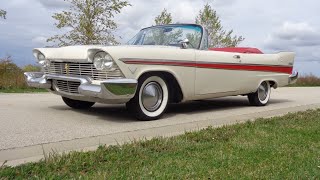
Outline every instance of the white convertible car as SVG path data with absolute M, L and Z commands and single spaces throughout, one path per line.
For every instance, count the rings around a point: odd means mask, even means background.
M 283 52 L 276 54 L 264 54 L 256 48 L 224 48 L 208 49 L 208 33 L 202 26 L 193 24 L 173 24 L 171 25 L 155 26 L 143 29 L 126 45 L 120 46 L 73 46 L 57 48 L 38 48 L 33 50 L 33 54 L 43 68 L 43 72 L 29 72 L 25 73 L 26 80 L 29 86 L 48 89 L 53 93 L 61 96 L 66 105 L 76 109 L 90 108 L 95 102 L 111 104 L 121 104 L 126 103 L 127 108 L 138 120 L 152 120 L 160 118 L 165 111 L 169 103 L 176 103 L 188 101 L 238 95 L 247 95 L 251 105 L 258 106 L 265 106 L 269 101 L 271 89 L 287 85 L 295 82 L 298 76 L 296 72 L 292 73 L 295 53 L 291 52 Z

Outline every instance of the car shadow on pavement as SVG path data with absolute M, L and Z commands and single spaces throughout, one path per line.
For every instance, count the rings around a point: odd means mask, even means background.
M 226 98 L 218 98 L 210 100 L 199 100 L 176 104 L 170 104 L 168 107 L 166 112 L 162 118 L 163 119 L 171 118 L 177 115 L 182 114 L 188 114 L 190 115 L 203 113 L 213 111 L 222 111 L 236 109 L 241 108 L 250 107 L 247 98 L 243 97 L 228 97 Z M 125 105 L 110 105 L 98 104 L 87 110 L 72 110 L 74 111 L 88 115 L 97 117 L 100 119 L 117 123 L 129 123 L 138 121 L 126 110 Z M 272 105 L 282 103 L 290 102 L 290 100 L 282 99 L 271 99 L 269 105 Z M 59 110 L 70 110 L 70 108 L 66 106 L 52 106 L 51 108 Z
M 235 109 L 252 107 L 249 103 L 246 97 L 235 97 L 237 98 L 232 97 L 229 97 L 225 98 L 219 98 L 208 100 L 200 100 L 177 104 L 171 104 L 168 108 L 164 118 L 169 118 L 179 114 L 187 114 L 191 115 L 195 114 L 199 114 L 212 111 L 217 111 L 215 112 Z M 270 99 L 268 106 L 272 106 L 272 105 L 290 102 L 292 101 L 285 99 Z
M 84 110 L 79 110 L 73 109 L 65 105 L 66 106 L 53 106 L 49 107 L 52 108 L 56 110 L 59 110 L 64 111 L 64 110 L 77 112 L 85 115 L 94 116 L 98 117 L 98 118 L 103 120 L 110 121 L 118 123 L 128 123 L 136 121 L 127 110 L 125 106 L 126 105 L 109 105 L 101 104 L 97 104 L 92 107 L 92 108 Z

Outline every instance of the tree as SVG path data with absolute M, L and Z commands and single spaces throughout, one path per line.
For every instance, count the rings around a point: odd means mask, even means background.
M 0 9 L 0 18 L 6 19 L 6 16 L 7 12 L 3 10 Z
M 47 42 L 54 42 L 58 43 L 58 46 L 77 45 L 81 45 L 100 44 L 104 45 L 113 44 L 119 44 L 112 33 L 117 27 L 117 25 L 113 19 L 115 14 L 120 13 L 121 9 L 125 7 L 131 5 L 125 0 L 64 0 L 70 3 L 70 9 L 67 11 L 63 11 L 59 13 L 55 13 L 52 17 L 59 22 L 54 25 L 59 29 L 65 28 L 71 30 L 62 35 L 56 35 L 48 39 Z
M 172 23 L 172 17 L 171 13 L 168 13 L 166 9 L 164 9 L 159 16 L 156 17 L 155 20 L 156 25 L 163 25 Z
M 209 47 L 234 47 L 244 40 L 245 39 L 241 36 L 231 35 L 233 34 L 233 30 L 228 31 L 224 30 L 223 26 L 221 25 L 221 21 L 215 10 L 208 4 L 206 4 L 203 10 L 200 10 L 199 14 L 196 18 L 196 23 L 201 25 L 205 27 L 208 31 L 209 39 Z

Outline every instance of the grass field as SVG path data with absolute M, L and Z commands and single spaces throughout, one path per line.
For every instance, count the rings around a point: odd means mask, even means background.
M 192 132 L 172 138 L 157 138 L 147 141 L 138 141 L 119 146 L 101 147 L 95 152 L 75 152 L 61 156 L 52 156 L 41 162 L 28 164 L 12 168 L 3 166 L 0 170 L 0 179 L 50 178 L 59 179 L 64 178 L 115 179 L 214 179 L 249 179 L 320 179 L 320 174 L 320 109 L 291 114 L 281 117 L 262 119 L 252 122 L 218 128 L 210 128 L 196 132 Z

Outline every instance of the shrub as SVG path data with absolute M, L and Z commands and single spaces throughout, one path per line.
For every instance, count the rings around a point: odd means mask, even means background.
M 301 86 L 303 87 L 304 85 L 305 87 L 310 86 L 308 87 L 313 86 L 320 86 L 320 78 L 312 74 L 308 74 L 310 75 L 305 75 L 301 77 L 298 78 L 297 83 L 292 86 L 302 87 Z
M 21 69 L 13 62 L 10 56 L 8 56 L 0 60 L 0 89 L 13 89 L 17 88 L 20 89 L 24 89 L 28 88 L 27 84 L 26 84 L 23 72 L 30 71 L 40 71 L 41 68 L 37 66 L 29 65 L 28 65 Z
M 24 72 L 40 72 L 41 71 L 41 67 L 39 66 L 37 66 L 29 64 L 29 65 L 24 66 L 22 69 Z

